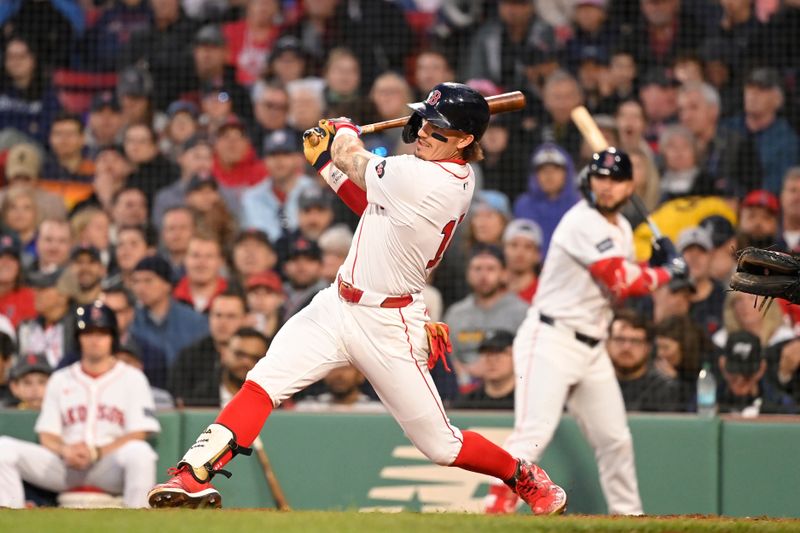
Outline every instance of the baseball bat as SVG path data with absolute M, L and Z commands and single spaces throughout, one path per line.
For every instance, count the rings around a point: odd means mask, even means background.
M 607 140 L 597 125 L 595 121 L 585 106 L 578 106 L 571 111 L 571 118 L 589 145 L 593 152 L 599 152 L 604 150 L 609 147 Z M 653 235 L 654 240 L 660 239 L 663 235 L 658 227 L 653 220 L 642 200 L 637 194 L 632 194 L 631 199 L 634 206 L 639 213 L 645 220 Z
M 485 98 L 489 106 L 490 114 L 495 114 L 520 110 L 525 107 L 525 96 L 519 90 Z M 411 115 L 364 125 L 360 126 L 363 134 L 373 133 L 389 129 L 405 126 Z M 309 141 L 314 147 L 318 142 L 318 138 L 312 135 Z
M 258 435 L 252 445 L 256 453 L 256 456 L 262 468 L 264 476 L 275 501 L 278 510 L 285 511 L 291 510 L 288 501 L 272 468 L 271 463 L 264 448 L 262 439 Z

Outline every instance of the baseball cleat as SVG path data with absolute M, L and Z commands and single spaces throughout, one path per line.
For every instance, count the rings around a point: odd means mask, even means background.
M 567 498 L 565 491 L 551 480 L 544 470 L 535 464 L 520 460 L 517 471 L 514 477 L 515 483 L 514 490 L 519 496 L 524 501 L 529 505 L 534 515 L 557 515 L 566 512 Z
M 148 502 L 151 508 L 220 508 L 222 504 L 222 498 L 219 492 L 208 482 L 199 482 L 190 472 L 188 464 L 177 468 L 171 468 L 168 472 L 174 476 L 168 480 L 153 487 L 148 494 Z
M 500 485 L 494 485 L 490 486 L 489 491 L 485 499 L 485 506 L 484 510 L 485 514 L 511 514 L 516 512 L 517 507 L 520 502 L 520 497 L 508 486 L 504 484 Z

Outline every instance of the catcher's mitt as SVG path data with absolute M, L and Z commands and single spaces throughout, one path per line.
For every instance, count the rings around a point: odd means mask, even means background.
M 736 272 L 732 276 L 730 282 L 730 289 L 769 298 L 782 298 L 796 304 L 800 303 L 800 260 L 795 256 L 781 252 L 748 247 L 739 252 Z

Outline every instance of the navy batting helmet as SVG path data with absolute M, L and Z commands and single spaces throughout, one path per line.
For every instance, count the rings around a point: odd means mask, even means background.
M 114 312 L 102 302 L 98 300 L 91 304 L 82 305 L 76 309 L 76 336 L 80 336 L 82 333 L 99 330 L 108 332 L 112 335 L 113 341 L 113 349 L 116 353 L 119 338 L 117 321 Z
M 414 111 L 403 131 L 403 140 L 407 143 L 414 142 L 423 119 L 440 128 L 457 130 L 475 136 L 475 141 L 479 141 L 487 128 L 490 116 L 489 106 L 485 99 L 479 92 L 464 84 L 449 82 L 437 84 L 432 90 L 425 101 L 407 104 Z
M 590 178 L 594 175 L 609 177 L 613 180 L 618 181 L 625 181 L 633 179 L 633 170 L 631 161 L 628 155 L 624 152 L 613 147 L 610 147 L 605 150 L 593 154 L 592 159 L 588 166 L 584 168 L 579 177 L 580 187 L 581 191 L 589 203 L 595 207 L 595 200 L 590 188 Z

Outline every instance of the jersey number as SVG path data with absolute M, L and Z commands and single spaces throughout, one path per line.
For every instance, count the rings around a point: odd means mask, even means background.
M 435 268 L 441 260 L 443 254 L 450 242 L 455 229 L 459 223 L 463 221 L 465 214 L 462 214 L 457 220 L 455 219 L 449 221 L 441 230 L 442 239 L 440 243 L 434 258 L 428 261 L 426 268 L 428 269 Z

